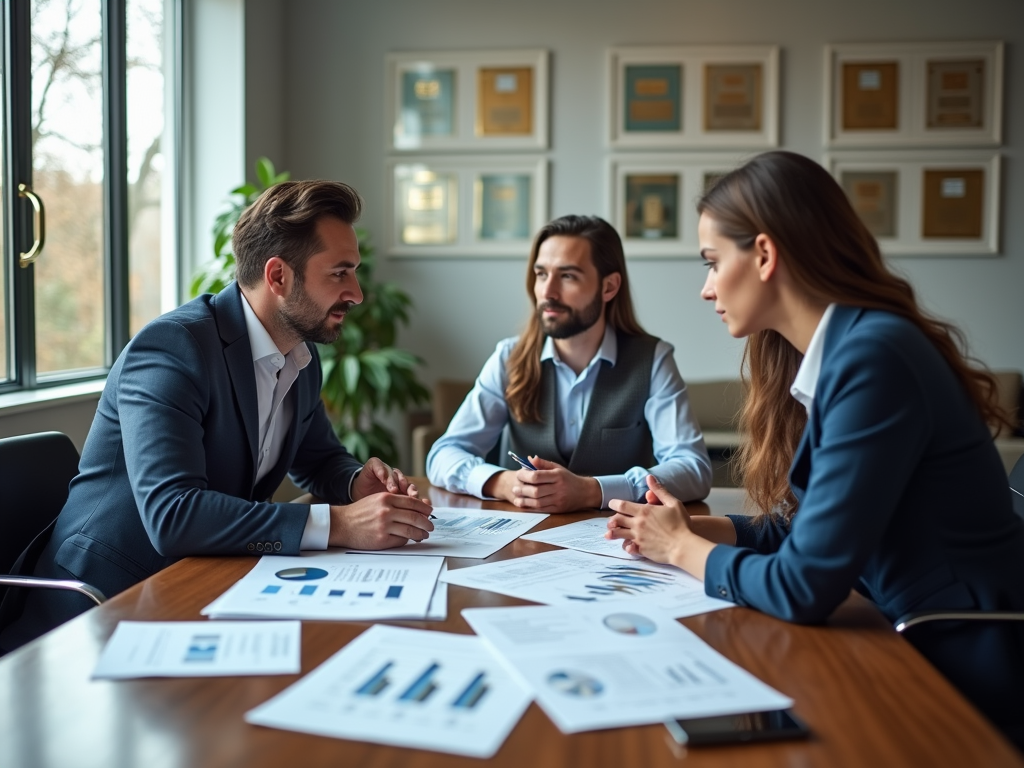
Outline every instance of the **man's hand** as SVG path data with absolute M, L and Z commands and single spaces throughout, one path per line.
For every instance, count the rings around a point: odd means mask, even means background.
M 412 496 L 393 493 L 377 493 L 361 499 L 349 505 L 330 507 L 330 529 L 328 542 L 329 546 L 374 550 L 403 546 L 410 540 L 421 541 L 429 536 L 434 527 L 429 518 L 432 506 Z
M 559 513 L 600 508 L 603 500 L 600 486 L 596 479 L 577 475 L 558 464 L 533 456 L 529 461 L 538 469 L 534 471 L 522 469 L 514 473 L 509 501 L 524 510 L 548 513 Z
M 400 494 L 418 499 L 418 488 L 410 482 L 398 468 L 393 469 L 376 457 L 371 457 L 356 476 L 352 484 L 352 496 L 353 502 L 383 492 Z

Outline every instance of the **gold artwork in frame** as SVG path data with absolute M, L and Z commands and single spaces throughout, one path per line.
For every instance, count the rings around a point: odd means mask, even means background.
M 704 68 L 704 127 L 706 131 L 760 131 L 762 126 L 763 98 L 763 66 L 759 63 L 743 64 L 707 64 Z
M 478 105 L 476 132 L 478 136 L 529 136 L 533 131 L 533 67 L 481 67 L 478 72 Z
M 944 169 L 927 169 L 923 170 L 923 210 L 922 235 L 926 238 L 981 238 L 983 234 L 985 175 L 984 169 Z
M 899 128 L 899 63 L 895 61 L 875 62 L 847 62 L 842 64 L 842 111 L 841 126 L 844 131 L 885 129 L 894 130 Z
M 927 128 L 932 129 L 957 128 L 982 128 L 984 120 L 985 61 L 981 59 L 944 61 L 930 60 L 927 65 Z

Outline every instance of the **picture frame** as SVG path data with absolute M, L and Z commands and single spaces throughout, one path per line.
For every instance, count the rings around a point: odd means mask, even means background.
M 510 49 L 487 51 L 456 51 L 391 53 L 386 56 L 387 109 L 386 120 L 389 150 L 399 153 L 511 150 L 538 150 L 548 148 L 548 51 L 541 49 Z
M 607 51 L 608 87 L 609 144 L 612 148 L 683 149 L 764 149 L 778 146 L 779 46 L 674 46 L 670 47 L 613 47 Z
M 503 155 L 483 156 L 451 155 L 447 156 L 418 155 L 393 157 L 388 164 L 387 194 L 389 198 L 386 253 L 398 257 L 478 257 L 509 256 L 526 258 L 536 231 L 547 221 L 548 199 L 548 161 L 542 156 Z
M 637 155 L 618 155 L 610 158 L 607 171 L 608 201 L 607 217 L 621 236 L 627 259 L 665 258 L 698 258 L 700 249 L 697 233 L 698 216 L 694 205 L 704 191 L 722 175 L 742 165 L 751 155 L 741 153 L 665 153 Z
M 868 151 L 837 151 L 826 156 L 826 166 L 850 197 L 855 209 L 875 236 L 885 256 L 921 256 L 925 257 L 994 255 L 999 253 L 1001 156 L 996 150 L 958 150 Z
M 837 44 L 825 46 L 824 142 L 830 148 L 918 146 L 998 146 L 1002 140 L 1003 43 L 999 41 L 974 42 Z

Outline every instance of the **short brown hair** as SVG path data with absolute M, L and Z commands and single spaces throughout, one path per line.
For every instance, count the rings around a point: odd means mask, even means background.
M 355 188 L 341 182 L 321 180 L 283 182 L 269 188 L 242 214 L 233 231 L 232 238 L 236 267 L 236 279 L 241 286 L 253 287 L 261 281 L 264 267 L 268 259 L 276 255 L 291 266 L 301 278 L 307 260 L 323 247 L 316 231 L 317 221 L 328 215 L 348 224 L 356 223 L 361 213 L 362 201 Z

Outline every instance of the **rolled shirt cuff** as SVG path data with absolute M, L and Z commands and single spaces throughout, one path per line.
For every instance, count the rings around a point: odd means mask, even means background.
M 471 470 L 466 482 L 466 493 L 484 499 L 491 499 L 495 497 L 486 496 L 483 491 L 483 487 L 491 477 L 500 472 L 506 471 L 505 468 L 492 464 L 484 463 L 475 467 Z

